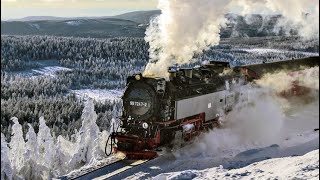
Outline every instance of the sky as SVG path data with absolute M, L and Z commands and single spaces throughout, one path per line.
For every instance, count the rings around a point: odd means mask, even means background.
M 127 12 L 143 10 L 150 10 L 157 9 L 157 0 L 1 0 L 1 20 L 20 18 L 28 16 L 51 16 L 68 17 L 91 16 L 104 16 L 115 15 Z

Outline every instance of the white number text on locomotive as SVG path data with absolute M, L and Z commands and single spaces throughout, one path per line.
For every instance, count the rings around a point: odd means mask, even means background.
M 142 102 L 130 101 L 130 105 L 133 106 L 146 107 L 148 107 L 148 103 L 144 102 Z

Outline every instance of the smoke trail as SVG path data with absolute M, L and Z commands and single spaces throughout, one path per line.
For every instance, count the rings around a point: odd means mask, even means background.
M 158 7 L 161 10 L 162 14 L 151 21 L 149 27 L 147 28 L 145 40 L 150 44 L 149 55 L 150 53 L 150 60 L 145 69 L 144 76 L 153 75 L 163 77 L 167 77 L 167 68 L 175 63 L 182 64 L 191 62 L 194 55 L 200 53 L 208 47 L 219 44 L 220 38 L 220 29 L 226 25 L 226 20 L 224 15 L 229 12 L 235 12 L 239 14 L 248 14 L 252 13 L 267 14 L 282 14 L 283 18 L 277 25 L 288 32 L 292 29 L 297 30 L 300 36 L 306 39 L 318 38 L 319 34 L 319 1 L 313 0 L 304 1 L 298 0 L 159 0 Z

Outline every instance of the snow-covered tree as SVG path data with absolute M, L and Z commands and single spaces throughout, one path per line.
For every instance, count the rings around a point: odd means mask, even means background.
M 11 140 L 9 144 L 10 148 L 10 154 L 9 158 L 13 167 L 14 171 L 15 174 L 19 174 L 20 171 L 24 164 L 25 160 L 24 161 L 24 156 L 26 144 L 24 140 L 23 135 L 22 127 L 19 123 L 18 119 L 15 117 L 11 118 L 11 119 L 14 123 L 14 125 L 12 127 L 12 136 Z
M 96 123 L 97 118 L 97 114 L 94 110 L 94 104 L 92 99 L 88 99 L 85 103 L 85 106 L 81 117 L 82 121 L 82 125 L 77 135 L 77 146 L 76 151 L 71 160 L 70 163 L 73 167 L 78 167 L 82 165 L 87 164 L 96 160 L 96 159 L 100 159 L 104 154 L 102 150 L 100 148 L 100 132 L 99 128 Z
M 27 131 L 26 138 L 27 142 L 26 143 L 26 150 L 24 154 L 24 157 L 25 163 L 21 170 L 20 174 L 26 179 L 46 179 L 46 175 L 47 175 L 46 171 L 48 171 L 47 167 L 44 166 L 36 162 L 40 159 L 38 159 L 38 151 L 37 136 L 31 124 L 28 124 L 29 128 L 28 133 Z
M 49 170 L 52 170 L 53 166 L 53 162 L 52 164 L 55 155 L 54 146 L 55 148 L 54 140 L 50 132 L 50 128 L 45 124 L 45 121 L 43 117 L 40 117 L 39 121 L 40 125 L 39 126 L 39 130 L 37 138 L 37 142 L 39 149 L 39 154 L 38 159 L 39 164 L 43 166 L 48 167 Z
M 13 176 L 13 172 L 9 158 L 9 149 L 6 142 L 5 137 L 3 133 L 1 133 L 1 180 L 5 180 L 6 179 L 11 180 Z
M 37 135 L 34 130 L 35 129 L 31 126 L 32 125 L 28 123 L 29 129 L 26 135 L 26 141 L 27 139 L 26 145 L 26 149 L 25 156 L 29 158 L 34 160 L 38 158 L 38 148 L 37 139 Z
M 60 135 L 57 139 L 55 149 L 55 157 L 53 161 L 54 173 L 55 176 L 60 176 L 58 175 L 66 174 L 70 169 L 69 165 L 69 161 L 71 157 L 71 155 L 70 150 L 72 153 L 73 149 L 72 147 L 75 146 L 70 142 L 65 139 Z

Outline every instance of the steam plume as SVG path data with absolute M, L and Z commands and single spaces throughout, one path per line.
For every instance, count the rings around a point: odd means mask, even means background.
M 224 15 L 229 12 L 235 12 L 241 14 L 259 13 L 266 14 L 281 14 L 285 17 L 277 24 L 289 32 L 292 29 L 297 30 L 300 36 L 306 39 L 318 38 L 319 34 L 319 1 L 313 0 L 308 0 L 304 1 L 298 0 L 159 0 L 158 7 L 161 10 L 162 14 L 151 21 L 146 33 L 145 39 L 150 45 L 149 53 L 150 55 L 150 60 L 144 72 L 144 76 L 153 75 L 164 77 L 167 75 L 167 67 L 176 64 L 182 64 L 191 62 L 194 55 L 201 52 L 211 46 L 218 45 L 220 40 L 220 31 L 221 27 L 225 26 L 226 22 Z
M 181 64 L 189 62 L 195 53 L 199 53 L 208 46 L 217 45 L 220 40 L 220 25 L 222 25 L 224 20 L 223 16 L 226 12 L 226 8 L 230 0 L 159 0 L 158 8 L 163 12 L 160 16 L 151 21 L 149 28 L 147 30 L 145 39 L 150 45 L 149 54 L 150 52 L 150 62 L 157 61 L 156 64 L 152 63 L 148 64 L 145 71 L 145 75 L 152 74 L 162 76 L 166 75 L 167 67 L 175 63 Z

